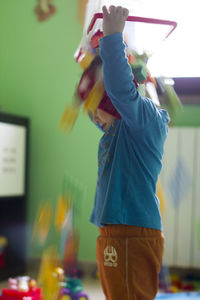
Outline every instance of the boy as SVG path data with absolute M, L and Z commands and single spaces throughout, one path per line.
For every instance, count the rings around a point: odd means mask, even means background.
M 156 107 L 151 100 L 140 96 L 136 88 L 131 68 L 126 57 L 122 34 L 129 11 L 125 8 L 112 6 L 108 10 L 104 5 L 103 10 L 103 30 L 104 36 L 100 41 L 100 54 L 103 64 L 103 74 L 106 91 L 120 118 L 115 114 L 111 114 L 99 108 L 94 112 L 93 121 L 99 125 L 105 133 L 100 140 L 98 158 L 98 178 L 94 208 L 90 219 L 92 223 L 99 227 L 100 235 L 97 240 L 97 260 L 101 283 L 107 300 L 154 300 L 158 289 L 158 276 L 162 263 L 164 240 L 159 209 L 159 201 L 156 196 L 156 182 L 162 166 L 161 162 L 164 149 L 164 143 L 167 136 L 169 118 L 167 112 Z

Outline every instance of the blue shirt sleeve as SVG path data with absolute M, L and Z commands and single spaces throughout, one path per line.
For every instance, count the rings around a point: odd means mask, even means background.
M 138 91 L 134 82 L 134 77 L 125 52 L 125 45 L 123 41 L 122 33 L 115 33 L 105 37 L 100 40 L 100 54 L 103 64 L 103 73 L 105 89 L 113 104 L 121 116 L 124 121 L 130 126 L 136 129 L 141 129 L 147 127 L 154 118 L 156 114 L 157 109 L 153 102 L 149 99 L 141 96 Z

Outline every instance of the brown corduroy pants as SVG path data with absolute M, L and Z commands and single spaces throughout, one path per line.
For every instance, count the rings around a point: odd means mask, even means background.
M 153 300 L 156 296 L 158 289 L 158 276 L 162 265 L 162 261 L 164 246 L 164 237 L 162 231 L 154 229 L 125 225 L 107 225 L 100 229 L 100 235 L 97 240 L 97 262 L 100 279 L 106 300 Z

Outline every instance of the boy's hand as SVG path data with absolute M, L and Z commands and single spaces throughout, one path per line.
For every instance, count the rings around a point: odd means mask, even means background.
M 125 22 L 128 16 L 129 12 L 129 10 L 120 6 L 116 7 L 114 6 L 110 6 L 109 8 L 109 12 L 108 10 L 105 5 L 104 7 L 103 5 L 103 30 L 104 36 L 110 35 L 114 33 L 123 32 L 125 24 Z

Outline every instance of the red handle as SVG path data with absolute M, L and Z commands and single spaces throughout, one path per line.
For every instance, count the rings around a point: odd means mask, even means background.
M 167 35 L 166 38 L 172 33 L 177 26 L 177 23 L 174 21 L 165 20 L 159 19 L 149 18 L 134 16 L 128 16 L 127 20 L 126 21 L 136 22 L 140 22 L 154 24 L 167 25 L 172 26 L 172 28 Z M 95 13 L 93 17 L 87 31 L 87 35 L 91 31 L 94 26 L 95 23 L 97 19 L 103 19 L 103 13 Z

